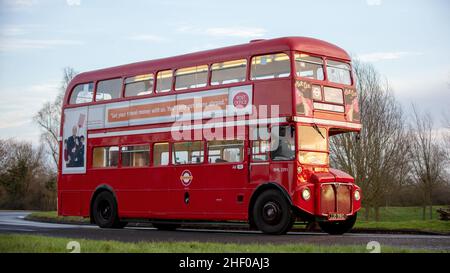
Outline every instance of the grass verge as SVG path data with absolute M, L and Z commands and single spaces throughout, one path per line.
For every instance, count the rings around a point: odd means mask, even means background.
M 190 242 L 148 242 L 128 243 L 113 241 L 106 241 L 68 238 L 59 238 L 43 236 L 9 234 L 11 235 L 0 235 L 0 253 L 5 253 L 9 252 L 18 253 L 58 253 L 71 252 L 66 248 L 69 241 L 76 241 L 80 243 L 80 251 L 83 253 L 238 253 L 341 253 L 367 253 L 366 245 L 336 245 L 326 246 L 307 244 L 242 244 Z M 385 246 L 381 246 L 381 253 L 404 253 L 431 252 L 426 250 L 409 249 Z
M 432 220 L 420 220 L 398 221 L 393 222 L 383 221 L 378 222 L 372 221 L 357 220 L 354 229 L 374 230 L 397 231 L 409 231 L 413 232 L 415 231 L 429 233 L 450 234 L 450 221 Z
M 35 211 L 28 215 L 25 219 L 30 220 L 42 221 L 46 222 L 59 223 L 64 223 L 83 224 L 88 224 L 90 223 L 90 219 L 76 216 L 58 216 L 56 211 Z

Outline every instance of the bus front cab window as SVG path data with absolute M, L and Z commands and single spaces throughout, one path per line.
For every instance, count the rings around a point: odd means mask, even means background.
M 318 127 L 314 125 L 309 126 L 299 125 L 298 128 L 298 137 L 299 149 L 298 153 L 299 160 L 301 164 L 322 165 L 328 165 L 328 134 L 325 128 Z
M 273 126 L 271 129 L 271 150 L 270 155 L 272 160 L 274 161 L 291 160 L 295 159 L 295 127 L 288 125 L 284 126 Z

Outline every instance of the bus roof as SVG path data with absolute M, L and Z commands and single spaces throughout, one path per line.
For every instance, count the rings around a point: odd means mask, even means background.
M 333 44 L 317 39 L 305 37 L 284 37 L 280 38 L 255 40 L 245 44 L 231 46 L 197 52 L 171 57 L 139 62 L 107 68 L 81 73 L 74 78 L 69 86 L 68 90 L 71 90 L 75 84 L 117 77 L 128 76 L 154 72 L 159 70 L 170 69 L 230 60 L 234 58 L 242 58 L 245 56 L 293 50 L 330 57 L 347 61 L 350 61 L 350 57 L 345 50 Z

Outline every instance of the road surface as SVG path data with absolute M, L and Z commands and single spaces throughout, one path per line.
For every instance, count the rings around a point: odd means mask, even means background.
M 101 229 L 95 226 L 89 225 L 78 225 L 47 223 L 30 221 L 23 219 L 31 212 L 19 211 L 0 211 L 0 234 L 9 234 L 13 233 L 59 237 L 82 238 L 100 240 L 113 240 L 127 242 L 152 241 L 193 241 L 208 242 L 231 243 L 264 243 L 281 244 L 304 243 L 320 245 L 362 245 L 366 246 L 369 241 L 378 241 L 382 246 L 392 246 L 408 248 L 450 251 L 450 236 L 432 235 L 409 235 L 387 234 L 372 234 L 352 233 L 336 236 L 320 233 L 298 232 L 291 232 L 286 235 L 279 236 L 265 235 L 257 231 L 218 230 L 198 229 L 181 229 L 174 231 L 160 231 L 150 227 L 128 227 L 122 230 L 106 229 Z

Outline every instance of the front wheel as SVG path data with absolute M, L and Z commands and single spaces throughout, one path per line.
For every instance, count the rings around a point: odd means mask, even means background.
M 355 213 L 354 215 L 350 216 L 345 220 L 344 221 L 328 222 L 319 222 L 319 225 L 322 231 L 332 235 L 341 235 L 345 233 L 346 233 L 352 229 L 355 223 L 357 218 L 357 214 Z
M 257 198 L 253 208 L 253 220 L 257 228 L 264 233 L 269 234 L 284 234 L 291 229 L 294 223 L 295 219 L 289 203 L 283 195 L 279 191 L 270 189 L 264 192 L 260 195 Z

